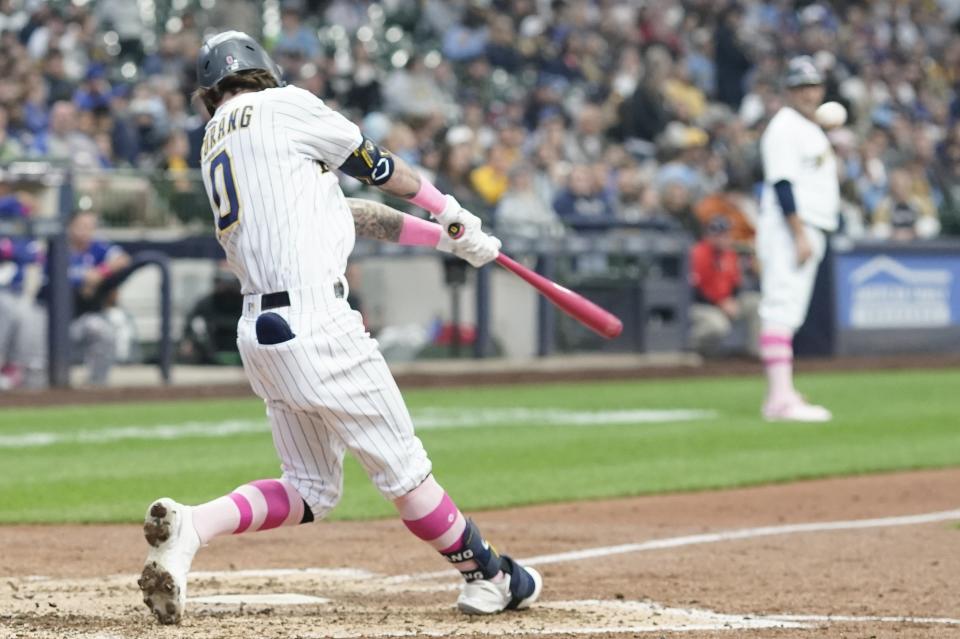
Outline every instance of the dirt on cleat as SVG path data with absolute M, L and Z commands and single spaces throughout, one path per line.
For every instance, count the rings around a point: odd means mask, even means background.
M 166 507 L 160 503 L 155 503 L 149 512 L 152 519 L 144 524 L 144 536 L 149 545 L 153 547 L 157 547 L 162 543 L 168 540 L 171 534 L 169 523 L 166 519 L 167 513 Z
M 156 617 L 161 624 L 176 624 L 180 622 L 181 615 L 174 601 L 179 593 L 173 578 L 167 571 L 163 570 L 154 562 L 145 566 L 138 582 L 140 588 L 144 594 L 143 601 Z M 154 597 L 159 594 L 164 596 L 157 598 Z

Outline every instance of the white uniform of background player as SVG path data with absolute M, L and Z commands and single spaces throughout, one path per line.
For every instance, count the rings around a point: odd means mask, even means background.
M 256 394 L 264 398 L 283 477 L 255 481 L 200 506 L 186 506 L 164 497 L 149 506 L 143 531 L 151 547 L 139 583 L 147 605 L 162 623 L 179 623 L 186 602 L 186 575 L 198 546 L 217 536 L 305 523 L 325 516 L 341 498 L 344 453 L 354 454 L 380 493 L 394 504 L 406 527 L 452 562 L 467 580 L 457 604 L 464 613 L 489 614 L 528 606 L 540 596 L 540 574 L 495 551 L 473 522 L 465 518 L 431 474 L 431 464 L 396 385 L 376 344 L 346 301 L 345 269 L 356 235 L 449 251 L 479 267 L 495 258 L 501 243 L 481 230 L 480 221 L 402 162 L 364 137 L 356 126 L 307 91 L 282 84 L 281 71 L 253 39 L 236 32 L 225 32 L 206 41 L 198 61 L 202 100 L 211 114 L 201 150 L 203 181 L 211 201 L 218 237 L 231 268 L 241 281 L 244 298 L 237 339 L 245 371 Z M 346 200 L 333 170 L 340 170 L 427 208 L 441 224 L 424 221 L 369 200 Z M 389 568 L 390 545 L 379 553 Z
M 794 390 L 792 378 L 793 361 L 792 338 L 806 317 L 818 268 L 824 254 L 829 233 L 837 229 L 840 200 L 836 160 L 827 136 L 814 119 L 814 112 L 823 99 L 822 77 L 808 56 L 790 60 L 786 76 L 788 104 L 779 110 L 770 121 L 761 139 L 764 182 L 756 241 L 756 248 L 761 267 L 761 355 L 767 371 L 768 391 L 763 411 L 766 418 L 773 420 L 828 421 L 832 416 L 822 407 L 809 404 Z

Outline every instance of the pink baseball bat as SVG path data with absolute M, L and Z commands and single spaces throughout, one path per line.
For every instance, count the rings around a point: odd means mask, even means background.
M 621 334 L 623 327 L 621 320 L 611 313 L 580 295 L 540 275 L 501 252 L 496 259 L 497 263 L 526 281 L 546 297 L 555 305 L 570 316 L 605 338 L 612 339 Z

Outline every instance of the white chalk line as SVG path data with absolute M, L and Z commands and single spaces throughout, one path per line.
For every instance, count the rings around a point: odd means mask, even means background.
M 899 616 L 862 616 L 840 615 L 768 615 L 766 619 L 803 623 L 807 622 L 834 623 L 850 622 L 855 623 L 899 623 L 945 625 L 960 625 L 960 619 L 954 618 Z
M 960 509 L 921 514 L 856 520 L 805 523 L 758 527 L 651 540 L 644 542 L 591 548 L 567 552 L 534 556 L 521 560 L 525 564 L 535 566 L 585 560 L 623 554 L 722 542 L 792 534 L 904 526 L 951 521 L 960 521 Z M 390 577 L 387 581 L 400 582 L 450 577 L 450 571 L 434 571 Z
M 378 578 L 379 574 L 367 570 L 355 568 L 296 568 L 294 569 L 248 569 L 225 571 L 190 571 L 190 577 L 198 579 L 245 578 L 270 578 L 312 576 L 334 579 L 346 580 L 351 579 L 356 581 Z
M 483 427 L 515 424 L 551 426 L 593 426 L 635 424 L 650 424 L 713 419 L 718 414 L 711 410 L 681 409 L 643 409 L 594 411 L 520 408 L 505 409 L 467 410 L 461 409 L 427 409 L 413 413 L 413 420 L 417 430 L 434 430 Z M 95 444 L 128 440 L 172 440 L 190 438 L 222 438 L 242 434 L 270 432 L 268 423 L 265 419 L 249 420 L 192 421 L 170 424 L 112 427 L 64 432 L 36 431 L 16 434 L 0 435 L 0 449 L 14 449 L 44 447 L 62 444 Z

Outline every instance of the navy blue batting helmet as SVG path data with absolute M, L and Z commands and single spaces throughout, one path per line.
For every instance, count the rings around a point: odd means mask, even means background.
M 255 39 L 244 33 L 237 31 L 226 31 L 211 37 L 204 44 L 198 57 L 197 66 L 197 76 L 199 86 L 207 89 L 215 87 L 221 80 L 242 71 L 258 69 L 267 71 L 273 76 L 279 86 L 283 86 L 282 71 Z
M 797 56 L 790 60 L 787 67 L 785 79 L 785 84 L 787 88 L 794 88 L 798 87 L 823 84 L 823 77 L 813 60 L 810 56 Z

